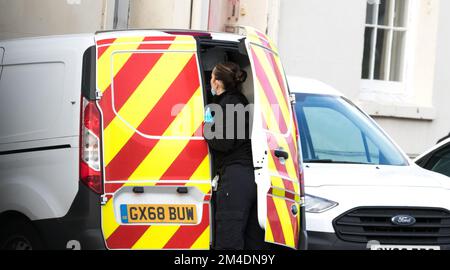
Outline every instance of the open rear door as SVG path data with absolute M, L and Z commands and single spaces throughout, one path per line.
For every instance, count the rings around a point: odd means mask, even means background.
M 300 172 L 295 120 L 283 69 L 276 48 L 267 36 L 251 28 L 246 28 L 246 46 L 252 65 L 255 101 L 252 137 L 252 147 L 255 170 L 255 177 L 258 187 L 258 217 L 260 225 L 265 228 L 265 241 L 297 249 L 300 227 Z
M 98 104 L 102 114 L 103 136 L 104 201 L 102 207 L 102 228 L 107 248 L 112 249 L 210 249 L 210 204 L 211 182 L 210 160 L 207 145 L 202 136 L 202 124 L 204 112 L 203 90 L 200 76 L 196 40 L 190 35 L 173 35 L 158 31 L 121 31 L 100 33 L 96 34 L 97 58 L 97 92 L 100 97 Z

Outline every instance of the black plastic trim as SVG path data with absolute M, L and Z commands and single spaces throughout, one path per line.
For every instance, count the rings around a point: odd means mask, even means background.
M 100 196 L 81 183 L 79 183 L 79 190 L 68 212 L 64 217 L 34 221 L 33 222 L 44 242 L 44 247 L 47 249 L 57 250 L 64 249 L 71 249 L 70 241 L 77 241 L 80 245 L 80 249 L 85 250 L 102 249 L 106 249 L 101 227 L 101 200 Z
M 0 155 L 6 155 L 22 153 L 34 152 L 43 151 L 54 150 L 71 148 L 71 146 L 70 144 L 67 144 L 63 145 L 58 145 L 41 147 L 31 148 L 21 149 L 5 151 L 0 152 Z
M 83 97 L 89 100 L 96 100 L 96 47 L 91 45 L 84 53 L 83 58 L 82 77 L 81 90 Z

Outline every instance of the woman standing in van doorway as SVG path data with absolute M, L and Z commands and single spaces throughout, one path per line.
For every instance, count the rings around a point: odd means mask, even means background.
M 215 119 L 211 114 L 209 107 L 206 111 L 205 119 L 204 134 L 211 131 L 220 136 L 205 136 L 214 158 L 214 166 L 219 178 L 217 190 L 214 195 L 215 211 L 214 249 L 220 250 L 227 249 L 240 250 L 244 249 L 248 250 L 267 249 L 264 240 L 264 230 L 259 226 L 257 216 L 257 189 L 255 183 L 251 144 L 249 132 L 250 128 L 249 113 L 238 112 L 250 103 L 241 92 L 242 84 L 246 79 L 247 75 L 236 63 L 228 62 L 216 65 L 212 72 L 211 83 L 211 92 L 213 96 L 213 103 L 215 107 L 222 110 L 223 119 Z M 241 137 L 243 131 L 239 129 L 238 122 L 243 120 L 236 117 L 245 117 L 245 135 Z M 227 130 L 231 129 L 230 125 L 234 125 L 234 137 L 227 136 Z M 230 116 L 234 117 L 233 121 L 227 121 L 227 110 L 229 114 L 232 107 L 237 113 L 231 112 Z

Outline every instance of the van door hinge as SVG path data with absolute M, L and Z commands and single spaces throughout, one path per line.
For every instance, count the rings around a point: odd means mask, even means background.
M 289 98 L 290 96 L 290 100 L 291 104 L 295 104 L 296 103 L 296 99 L 295 94 L 290 94 Z
M 108 197 L 104 194 L 102 195 L 101 196 L 101 205 L 106 205 L 106 204 L 108 201 Z
M 102 96 L 102 92 L 100 91 L 96 91 L 96 100 L 100 100 Z

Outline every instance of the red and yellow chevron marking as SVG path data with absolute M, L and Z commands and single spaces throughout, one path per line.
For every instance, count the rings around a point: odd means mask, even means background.
M 111 249 L 199 249 L 204 249 L 209 248 L 210 241 L 209 212 L 209 203 L 204 203 L 202 211 L 203 215 L 201 221 L 198 225 L 192 226 L 166 225 L 118 225 L 111 228 L 103 225 L 107 246 Z M 103 223 L 109 222 L 108 218 L 114 219 L 114 216 L 103 218 Z M 110 200 L 105 207 L 112 207 L 112 200 Z M 113 211 L 104 211 L 104 213 L 113 213 Z M 110 220 L 111 222 L 106 224 L 116 224 Z
M 250 27 L 245 27 L 246 32 L 246 36 L 248 40 L 252 43 L 269 49 L 278 54 L 277 47 L 271 39 L 267 36 L 254 28 Z
M 291 211 L 293 203 L 299 210 L 300 196 L 298 152 L 298 146 L 295 137 L 295 125 L 283 74 L 283 70 L 274 46 L 263 34 L 254 30 L 250 37 L 250 51 L 254 67 L 256 96 L 261 107 L 263 126 L 267 131 L 267 140 L 269 148 L 268 163 L 269 174 L 272 188 L 267 196 L 267 204 L 266 241 L 283 245 L 293 248 L 297 248 L 300 219 L 298 213 L 295 217 Z M 283 165 L 274 154 L 274 150 L 281 147 L 289 153 L 289 157 Z
M 103 145 L 105 173 L 105 191 L 108 196 L 112 196 L 102 208 L 102 227 L 107 247 L 113 249 L 208 249 L 210 236 L 209 222 L 210 178 L 210 162 L 206 141 L 192 138 L 200 133 L 203 117 L 203 106 L 202 87 L 200 83 L 195 40 L 192 36 L 162 36 L 160 37 L 124 37 L 97 41 L 97 88 L 104 93 L 99 103 L 102 110 L 103 122 Z M 144 186 L 148 187 L 161 185 L 192 186 L 204 194 L 202 221 L 197 225 L 122 225 L 116 217 L 118 206 L 114 204 L 114 193 L 125 186 Z
M 300 219 L 300 214 L 295 215 L 297 216 L 292 215 L 291 209 L 294 204 L 300 210 L 299 203 L 280 197 L 271 194 L 267 194 L 267 211 L 268 215 L 266 225 L 266 241 L 268 242 L 280 244 L 292 248 L 296 248 L 298 243 Z

